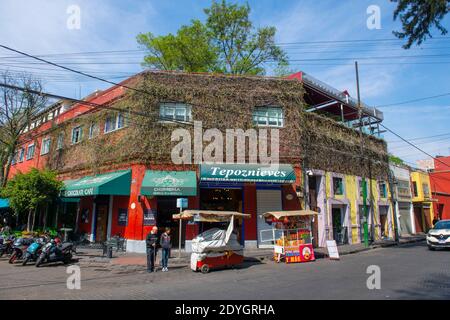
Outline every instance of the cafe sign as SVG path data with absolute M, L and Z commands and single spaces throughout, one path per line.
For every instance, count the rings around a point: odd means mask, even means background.
M 218 181 L 241 182 L 264 182 L 269 183 L 290 184 L 295 182 L 296 178 L 294 170 L 291 165 L 283 164 L 264 165 L 254 164 L 216 164 L 206 165 L 202 164 L 200 171 L 200 181 Z

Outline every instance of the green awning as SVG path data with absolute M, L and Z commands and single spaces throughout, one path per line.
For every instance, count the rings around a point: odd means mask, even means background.
M 104 174 L 100 174 L 95 176 L 88 176 L 75 180 L 68 180 L 64 181 L 65 186 L 64 187 L 61 194 L 62 197 L 75 197 L 99 195 L 130 195 L 131 175 L 131 170 L 123 170 Z
M 293 184 L 296 180 L 295 172 L 292 166 L 287 164 L 270 165 L 254 164 L 214 164 L 210 165 L 202 164 L 200 170 L 200 181 L 213 181 L 236 182 L 258 182 L 282 184 Z
M 159 195 L 166 196 L 195 196 L 197 193 L 197 179 L 195 171 L 159 171 L 147 170 L 144 177 L 141 188 L 141 194 L 155 196 Z

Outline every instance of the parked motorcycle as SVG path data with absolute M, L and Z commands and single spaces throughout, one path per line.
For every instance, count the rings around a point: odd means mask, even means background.
M 46 244 L 48 239 L 44 237 L 40 238 L 37 238 L 31 245 L 30 244 L 26 250 L 25 255 L 23 259 L 22 264 L 24 266 L 30 261 L 36 261 L 40 255 L 42 251 L 42 247 Z
M 9 263 L 12 264 L 17 260 L 20 260 L 24 255 L 29 245 L 30 245 L 34 242 L 34 238 L 19 238 L 14 241 L 13 248 L 12 246 L 13 252 L 9 260 Z
M 61 261 L 65 264 L 69 264 L 72 259 L 73 255 L 76 251 L 72 243 L 68 242 L 61 244 L 60 239 L 56 238 L 45 244 L 39 257 L 37 258 L 35 266 L 38 267 L 45 263 L 57 262 Z
M 3 243 L 0 246 L 0 257 L 1 257 L 5 254 L 9 255 L 13 253 L 13 246 L 15 239 L 15 237 L 11 235 L 6 238 L 3 239 Z

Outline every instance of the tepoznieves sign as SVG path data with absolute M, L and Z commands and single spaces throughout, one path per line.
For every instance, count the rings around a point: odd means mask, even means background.
M 292 166 L 287 164 L 271 165 L 245 164 L 216 164 L 208 165 L 202 164 L 200 171 L 200 181 L 223 181 L 246 182 L 261 182 L 286 184 L 294 183 L 296 179 L 294 170 Z

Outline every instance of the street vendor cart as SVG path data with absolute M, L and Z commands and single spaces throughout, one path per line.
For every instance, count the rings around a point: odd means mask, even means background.
M 235 219 L 250 218 L 250 215 L 232 211 L 195 210 L 186 210 L 178 214 L 173 215 L 173 219 L 193 220 L 197 222 L 211 223 L 224 222 L 227 224 L 226 228 L 214 227 L 200 234 L 192 240 L 191 267 L 192 271 L 200 271 L 203 273 L 207 273 L 212 269 L 224 267 L 231 267 L 243 263 L 244 258 L 243 251 L 243 246 L 238 242 L 235 230 Z
M 282 261 L 286 263 L 296 263 L 314 261 L 315 259 L 312 241 L 312 237 L 311 222 L 318 213 L 311 210 L 295 210 L 293 211 L 285 211 L 267 212 L 261 215 L 265 219 L 267 223 L 272 225 L 272 230 L 265 230 L 273 233 L 270 238 L 274 249 L 274 260 L 278 263 Z

